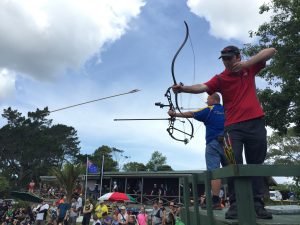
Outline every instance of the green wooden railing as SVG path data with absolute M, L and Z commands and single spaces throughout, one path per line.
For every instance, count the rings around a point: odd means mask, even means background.
M 284 176 L 282 177 L 300 176 L 300 166 L 296 166 L 288 165 L 290 166 L 278 165 L 255 165 L 232 165 L 212 171 L 206 171 L 202 173 L 192 173 L 182 174 L 180 180 L 183 185 L 183 190 L 184 208 L 182 211 L 182 219 L 186 225 L 214 225 L 229 224 L 252 225 L 258 224 L 255 216 L 252 188 L 251 177 L 256 176 Z M 212 210 L 211 191 L 211 180 L 234 177 L 234 181 L 238 213 L 238 220 L 228 220 L 218 218 L 214 215 L 214 211 Z M 204 184 L 205 184 L 207 210 L 205 214 L 200 213 L 198 199 L 199 201 L 199 193 L 197 193 L 197 184 Z M 190 184 L 192 187 L 192 194 L 194 202 L 193 206 L 191 206 L 190 199 Z M 267 224 L 282 224 L 275 221 L 271 221 Z M 300 214 L 299 216 L 299 223 L 300 225 Z M 299 224 L 297 223 L 291 223 L 294 224 Z

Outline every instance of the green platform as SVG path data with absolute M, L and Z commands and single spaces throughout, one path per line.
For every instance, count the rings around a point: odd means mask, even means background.
M 185 207 L 182 211 L 182 219 L 186 225 L 217 225 L 228 224 L 251 225 L 266 225 L 264 224 L 273 225 L 300 225 L 300 215 L 273 215 L 273 219 L 269 220 L 262 220 L 256 219 L 254 208 L 251 178 L 253 176 L 284 176 L 282 177 L 300 176 L 300 166 L 266 165 L 230 165 L 230 166 L 212 171 L 206 171 L 202 173 L 189 173 L 182 175 L 180 181 L 183 185 L 184 205 Z M 216 211 L 208 210 L 199 210 L 199 205 L 197 200 L 199 195 L 197 192 L 197 184 L 205 183 L 205 188 L 207 195 L 207 208 L 211 209 L 211 198 L 210 194 L 211 186 L 211 180 L 216 179 L 230 178 L 231 177 L 235 177 L 234 183 L 235 187 L 238 211 L 238 220 L 226 220 L 224 215 L 226 210 L 214 210 Z M 192 207 L 190 203 L 190 185 L 192 188 L 192 196 L 195 201 Z

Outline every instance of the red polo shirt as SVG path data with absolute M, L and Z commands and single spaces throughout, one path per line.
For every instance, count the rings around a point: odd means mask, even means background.
M 238 72 L 232 72 L 226 69 L 220 74 L 215 76 L 210 80 L 204 84 L 208 86 L 209 90 L 207 93 L 211 94 L 215 92 L 219 92 L 222 94 L 224 109 L 225 107 L 225 126 L 236 123 L 264 116 L 264 113 L 256 94 L 255 75 L 262 69 L 266 66 L 265 62 L 260 62 L 250 68 L 242 70 Z

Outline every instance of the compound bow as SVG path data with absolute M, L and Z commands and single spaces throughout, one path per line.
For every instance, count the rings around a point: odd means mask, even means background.
M 193 138 L 194 134 L 194 128 L 193 124 L 190 119 L 186 118 L 182 119 L 186 119 L 189 123 L 191 127 L 191 132 L 189 133 L 185 132 L 185 130 L 182 130 L 175 127 L 175 121 L 178 121 L 182 123 L 186 123 L 184 122 L 186 121 L 177 119 L 175 117 L 171 117 L 169 118 L 165 118 L 133 119 L 114 119 L 114 121 L 122 121 L 143 120 L 168 120 L 169 124 L 167 130 L 167 131 L 171 137 L 175 140 L 183 142 L 186 144 Z M 172 87 L 169 87 L 165 93 L 165 95 L 164 95 L 167 99 L 168 100 L 168 104 L 164 104 L 159 102 L 155 103 L 155 105 L 161 107 L 159 108 L 169 107 L 169 109 L 173 111 L 178 110 L 179 113 L 183 115 L 183 114 L 180 109 L 178 102 L 178 94 L 174 92 L 175 100 L 175 107 L 172 100 L 172 93 L 171 91 Z M 174 85 L 178 85 L 175 77 L 175 62 L 177 57 L 182 49 L 186 43 L 189 36 L 189 29 L 187 24 L 185 20 L 184 22 L 186 30 L 186 34 L 183 42 L 175 54 L 172 60 L 171 68 L 171 72 Z M 175 131 L 182 133 L 185 135 L 189 136 L 189 138 L 190 139 L 186 138 L 181 139 L 174 136 Z M 183 85 L 182 83 L 179 84 Z
M 189 118 L 185 118 L 189 123 L 191 127 L 191 132 L 189 133 L 185 133 L 187 132 L 178 129 L 174 126 L 176 121 L 175 119 L 169 120 L 169 126 L 167 129 L 167 131 L 172 138 L 178 141 L 183 141 L 186 145 L 189 141 L 187 138 L 181 139 L 177 138 L 173 135 L 175 130 L 185 134 L 189 137 L 190 141 L 193 137 L 194 135 L 194 128 L 193 124 Z M 178 94 L 174 92 L 175 100 L 175 107 L 172 101 L 172 95 L 171 91 L 172 87 L 169 87 L 165 93 L 165 95 L 164 95 L 167 99 L 169 103 L 168 105 L 165 105 L 161 103 L 155 103 L 155 105 L 160 107 L 161 108 L 165 107 L 169 107 L 170 110 L 174 111 L 178 110 L 179 113 L 183 115 L 180 109 L 178 102 Z M 186 43 L 189 36 L 189 29 L 188 25 L 185 20 L 184 22 L 186 30 L 186 34 L 184 40 L 175 54 L 172 60 L 171 68 L 171 72 L 174 85 L 178 85 L 175 77 L 175 62 L 180 52 L 183 48 Z M 180 85 L 184 85 L 181 82 Z

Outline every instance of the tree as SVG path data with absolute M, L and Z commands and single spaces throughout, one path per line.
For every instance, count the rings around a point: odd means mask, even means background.
M 162 153 L 156 151 L 152 153 L 151 158 L 147 164 L 146 166 L 148 170 L 157 171 L 162 169 L 160 168 L 162 168 L 166 169 L 168 165 L 166 165 L 166 161 L 167 157 L 162 155 Z M 169 165 L 169 169 L 172 170 L 172 169 Z M 166 171 L 165 169 L 164 171 Z
M 80 174 L 84 173 L 84 169 L 81 164 L 77 164 L 67 163 L 63 165 L 62 169 L 56 167 L 52 168 L 52 173 L 57 179 L 60 185 L 65 189 L 66 193 L 67 200 L 70 204 L 71 201 L 73 192 L 75 188 L 77 179 L 78 179 Z
M 10 185 L 9 187 L 9 182 L 5 177 L 1 176 L 0 177 L 0 197 L 3 198 L 3 196 L 9 195 L 8 194 L 9 189 Z
M 54 166 L 60 167 L 65 161 L 71 161 L 75 160 L 79 152 L 77 132 L 74 128 L 60 124 L 52 125 L 52 120 L 47 119 L 46 117 L 49 113 L 47 107 L 43 110 L 36 109 L 36 112 L 29 112 L 27 118 L 17 111 L 10 108 L 4 110 L 2 117 L 7 120 L 7 124 L 0 129 L 0 172 L 10 181 L 14 182 L 18 188 L 26 186 L 31 179 L 38 180 L 39 176 L 47 174 L 50 169 Z
M 168 165 L 163 165 L 158 167 L 158 171 L 173 171 L 172 167 Z
M 119 172 L 122 169 L 124 164 L 130 157 L 124 154 L 124 150 L 121 150 L 116 148 L 112 148 L 112 152 L 115 160 L 117 162 L 118 170 Z
M 268 149 L 266 161 L 267 164 L 293 165 L 300 165 L 300 137 L 295 135 L 293 131 L 293 129 L 289 129 L 286 135 L 281 135 L 277 132 L 273 133 L 269 138 L 268 136 Z M 300 177 L 295 177 L 293 178 L 297 187 L 299 187 L 300 185 Z
M 300 49 L 300 37 L 299 33 L 300 21 L 300 5 L 299 0 L 272 0 L 271 2 L 260 7 L 260 13 L 273 12 L 270 22 L 262 24 L 257 31 L 250 31 L 250 36 L 259 38 L 258 43 L 253 45 L 249 44 L 245 46 L 244 52 L 247 57 L 255 54 L 260 50 L 267 47 L 275 47 L 278 51 L 268 67 L 260 73 L 261 77 L 267 80 L 270 86 L 262 90 L 259 90 L 258 94 L 266 114 L 266 124 L 283 134 L 287 132 L 287 128 L 294 125 L 296 134 L 300 134 Z
M 146 171 L 146 166 L 142 163 L 134 162 L 130 162 L 126 164 L 124 164 L 123 169 L 125 172 L 136 171 Z

